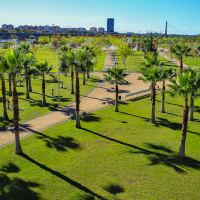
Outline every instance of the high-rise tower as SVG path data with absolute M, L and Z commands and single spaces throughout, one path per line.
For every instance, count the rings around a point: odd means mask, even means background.
M 114 18 L 107 18 L 107 32 L 109 33 L 114 32 Z
M 167 37 L 167 21 L 166 21 L 165 34 Z

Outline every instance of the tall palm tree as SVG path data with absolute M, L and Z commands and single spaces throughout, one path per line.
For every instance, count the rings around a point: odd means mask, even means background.
M 18 97 L 16 85 L 16 77 L 20 75 L 22 68 L 21 64 L 23 55 L 20 53 L 12 50 L 6 53 L 6 59 L 9 66 L 8 72 L 10 76 L 13 86 L 13 114 L 14 122 L 15 140 L 15 154 L 21 154 L 22 152 L 19 136 L 19 114 L 18 101 Z
M 67 55 L 67 60 L 69 61 L 67 61 L 71 69 L 71 94 L 74 94 L 74 66 L 76 63 L 76 56 L 74 52 L 70 50 Z
M 34 56 L 29 54 L 27 54 L 23 59 L 23 68 L 24 72 L 23 74 L 25 78 L 26 82 L 26 99 L 30 99 L 29 90 L 29 86 L 28 88 L 29 84 L 30 77 L 35 71 L 35 69 L 31 69 L 31 67 L 36 61 Z
M 108 75 L 104 75 L 104 79 L 108 81 L 110 81 L 114 80 L 115 82 L 115 90 L 116 94 L 115 99 L 115 112 L 118 112 L 119 111 L 118 106 L 118 83 L 123 83 L 123 82 L 127 84 L 129 84 L 129 82 L 125 80 L 125 77 L 130 74 L 128 74 L 124 73 L 125 69 L 123 68 L 118 67 L 116 68 L 111 68 L 113 69 L 108 68 L 107 71 Z
M 46 107 L 44 106 L 46 106 L 45 90 L 45 75 L 49 74 L 52 69 L 53 69 L 52 64 L 50 67 L 49 64 L 46 60 L 45 62 L 42 62 L 35 64 L 36 70 L 36 74 L 42 76 L 42 89 L 43 97 L 42 106 Z
M 6 106 L 6 94 L 5 79 L 5 73 L 8 69 L 9 67 L 7 63 L 6 57 L 5 57 L 2 55 L 0 55 L 0 73 L 1 85 L 2 93 L 3 109 L 3 118 L 4 120 L 8 120 L 8 116 Z
M 141 80 L 145 82 L 151 82 L 151 86 L 152 102 L 152 109 L 151 118 L 150 122 L 153 123 L 155 123 L 155 103 L 156 91 L 155 87 L 157 82 L 161 80 L 161 71 L 159 67 L 156 67 L 152 68 L 142 68 L 140 71 L 140 73 L 145 77 L 140 77 L 139 75 L 138 80 Z
M 173 80 L 171 80 L 169 81 L 173 84 L 167 86 L 172 90 L 167 91 L 169 92 L 171 96 L 179 95 L 179 96 L 183 97 L 184 101 L 183 112 L 182 130 L 182 134 L 181 143 L 178 156 L 181 158 L 184 158 L 185 156 L 185 144 L 187 131 L 188 117 L 188 102 L 191 97 L 193 90 L 193 85 L 197 84 L 195 79 L 192 76 L 191 72 L 186 72 L 177 75 L 177 81 Z
M 172 78 L 174 77 L 173 72 L 173 71 L 170 67 L 169 69 L 164 67 L 160 68 L 161 70 L 161 75 L 160 79 L 161 79 L 163 83 L 162 88 L 162 96 L 161 111 L 163 113 L 165 113 L 165 108 L 164 104 L 165 98 L 165 83 L 166 79 Z
M 80 104 L 80 94 L 79 77 L 79 73 L 85 71 L 87 55 L 88 54 L 84 51 L 86 50 L 81 50 L 83 51 L 79 51 L 75 54 L 76 56 L 75 60 L 77 60 L 74 63 L 74 69 L 76 73 L 76 89 L 75 93 L 76 99 L 76 128 L 81 128 L 79 112 L 81 111 L 79 110 Z
M 175 54 L 175 56 L 179 59 L 180 63 L 180 73 L 182 73 L 183 65 L 183 56 L 188 56 L 188 55 L 191 50 L 191 48 L 187 45 L 176 44 L 175 46 L 170 49 L 170 52 L 174 54 Z

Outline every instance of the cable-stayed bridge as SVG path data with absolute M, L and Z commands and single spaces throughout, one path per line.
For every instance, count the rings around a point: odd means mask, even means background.
M 182 30 L 181 30 L 167 22 L 163 24 L 153 29 L 152 28 L 152 32 L 155 32 L 168 35 L 186 35 L 187 30 L 186 28 Z

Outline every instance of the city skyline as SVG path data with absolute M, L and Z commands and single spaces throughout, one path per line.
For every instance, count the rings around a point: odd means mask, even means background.
M 83 27 L 88 30 L 92 27 L 104 27 L 106 30 L 107 24 L 107 18 L 111 17 L 115 19 L 115 31 L 120 32 L 132 32 L 145 33 L 148 31 L 156 29 L 156 27 L 163 26 L 158 32 L 163 31 L 166 20 L 183 33 L 190 34 L 200 34 L 200 28 L 198 25 L 198 9 L 200 2 L 196 0 L 192 0 L 189 2 L 186 0 L 180 0 L 174 1 L 170 0 L 166 3 L 156 0 L 149 1 L 145 0 L 137 1 L 133 1 L 127 0 L 122 2 L 117 0 L 114 3 L 103 0 L 100 2 L 94 2 L 90 0 L 81 1 L 77 0 L 76 3 L 69 1 L 64 1 L 62 0 L 57 4 L 51 0 L 47 1 L 42 1 L 35 0 L 33 4 L 26 4 L 24 0 L 15 1 L 11 0 L 8 2 L 2 2 L 0 10 L 0 24 L 13 24 L 14 26 L 25 25 L 46 25 L 52 26 L 53 24 L 62 27 Z M 172 27 L 171 33 L 175 32 Z

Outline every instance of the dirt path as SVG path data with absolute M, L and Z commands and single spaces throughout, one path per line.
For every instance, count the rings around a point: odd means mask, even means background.
M 75 103 L 73 103 L 56 111 L 47 114 L 42 116 L 20 124 L 20 138 L 22 138 L 50 127 L 66 121 L 71 119 L 75 117 Z M 80 104 L 80 115 L 84 114 L 89 113 L 93 111 L 107 107 L 114 104 L 115 94 L 115 88 L 114 84 L 106 81 L 102 80 L 96 89 L 86 96 L 81 99 Z M 137 78 L 139 75 L 139 73 L 130 73 L 127 79 L 130 83 L 129 85 L 121 84 L 119 86 L 119 92 L 122 97 L 127 94 L 136 92 L 150 88 L 149 87 L 149 83 L 143 83 L 142 81 L 138 81 Z M 10 127 L 1 131 L 0 132 L 0 147 L 8 144 L 14 141 L 14 132 L 13 127 Z M 105 72 L 94 72 L 90 74 L 101 77 L 103 79 Z M 161 84 L 157 84 L 160 86 L 161 88 Z M 113 110 L 114 113 L 114 107 Z

